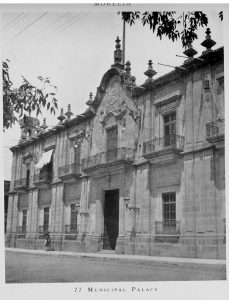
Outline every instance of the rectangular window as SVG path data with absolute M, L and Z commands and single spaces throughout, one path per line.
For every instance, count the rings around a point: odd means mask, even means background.
M 29 186 L 30 180 L 30 164 L 26 164 L 26 186 Z
M 163 227 L 166 228 L 176 227 L 176 194 L 174 193 L 164 193 L 166 194 L 162 194 L 163 206 Z
M 169 114 L 165 116 L 164 117 L 164 145 L 165 147 L 170 146 L 175 146 L 176 144 L 176 112 L 174 112 Z
M 53 172 L 53 159 L 52 157 L 49 163 L 45 165 L 40 169 L 39 180 L 43 180 L 48 181 L 52 180 Z
M 46 232 L 47 232 L 49 228 L 49 207 L 45 207 L 47 208 L 44 208 L 44 216 L 43 231 Z
M 75 207 L 75 204 L 72 204 L 71 207 L 71 212 L 70 227 L 70 232 L 74 232 L 75 234 L 77 231 L 77 219 L 78 213 Z
M 74 148 L 74 163 L 80 163 L 80 156 L 81 148 L 81 144 L 79 144 L 77 148 Z
M 224 90 L 224 79 L 222 78 L 218 80 L 218 93 L 219 95 L 223 94 Z
M 23 210 L 22 225 L 22 232 L 26 232 L 27 217 L 27 210 Z
M 107 161 L 111 161 L 116 159 L 117 157 L 118 138 L 118 127 L 116 126 L 109 129 L 107 129 Z

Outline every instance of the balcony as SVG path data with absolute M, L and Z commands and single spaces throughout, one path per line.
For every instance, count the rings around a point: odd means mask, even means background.
M 38 186 L 40 185 L 49 184 L 52 180 L 52 174 L 53 173 L 45 171 L 47 172 L 41 172 L 37 174 L 34 175 L 34 185 Z
M 104 152 L 97 153 L 96 155 L 82 159 L 82 170 L 95 167 L 96 166 L 103 165 L 116 162 L 119 161 L 123 161 L 131 163 L 134 161 L 134 149 L 130 148 L 123 147 L 119 148 L 115 148 L 111 150 Z
M 16 228 L 17 238 L 20 238 L 18 239 L 22 238 L 22 239 L 26 237 L 26 226 L 17 226 Z
M 27 178 L 21 178 L 14 181 L 14 189 L 18 191 L 23 191 L 28 189 L 29 187 L 29 179 Z
M 155 224 L 155 241 L 158 242 L 170 242 L 175 243 L 179 241 L 180 231 L 180 227 L 181 221 L 173 220 L 166 220 L 162 221 L 156 221 Z
M 66 181 L 70 179 L 76 178 L 80 176 L 81 176 L 80 164 L 78 163 L 71 163 L 73 164 L 69 164 L 59 167 L 58 170 L 58 176 L 62 181 Z
M 65 240 L 76 240 L 77 238 L 78 232 L 77 228 L 77 224 L 73 224 L 69 225 L 65 225 Z
M 17 234 L 26 234 L 26 226 L 17 226 L 16 229 Z
M 211 143 L 217 142 L 219 141 L 223 141 L 224 139 L 224 120 L 222 119 L 220 120 L 219 120 L 212 122 L 206 124 L 206 139 Z
M 154 138 L 153 140 L 147 141 L 143 143 L 143 156 L 146 158 L 151 158 L 168 154 L 178 154 L 183 151 L 184 147 L 184 137 L 179 135 L 171 135 L 159 138 Z

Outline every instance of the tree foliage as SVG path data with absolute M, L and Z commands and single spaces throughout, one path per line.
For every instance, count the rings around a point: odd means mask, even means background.
M 29 115 L 33 112 L 35 112 L 37 117 L 42 112 L 42 108 L 46 108 L 49 112 L 54 114 L 58 108 L 57 99 L 55 98 L 56 94 L 55 92 L 57 88 L 51 84 L 49 78 L 45 78 L 41 76 L 38 77 L 41 83 L 41 89 L 31 84 L 27 79 L 22 76 L 22 84 L 18 88 L 14 88 L 9 75 L 9 60 L 7 60 L 2 63 L 3 90 L 3 129 L 6 130 L 18 121 L 18 118 L 21 118 L 26 111 Z M 54 90 L 51 92 L 47 92 L 48 88 Z
M 208 25 L 208 18 L 206 14 L 200 11 L 188 12 L 178 13 L 174 11 L 164 11 L 160 12 L 156 11 L 151 11 L 141 12 L 138 11 L 134 12 L 122 12 L 122 19 L 131 26 L 135 24 L 136 21 L 140 21 L 144 27 L 147 24 L 154 34 L 155 33 L 161 40 L 163 36 L 166 36 L 173 41 L 181 39 L 183 47 L 186 47 L 189 43 L 194 41 L 197 37 L 197 33 L 198 28 L 203 27 Z M 221 10 L 219 13 L 219 17 L 222 22 L 223 19 L 223 13 Z

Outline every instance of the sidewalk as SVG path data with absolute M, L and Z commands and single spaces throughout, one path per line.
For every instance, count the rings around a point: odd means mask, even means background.
M 44 256 L 56 256 L 65 257 L 88 258 L 94 258 L 100 260 L 118 260 L 127 262 L 128 261 L 132 261 L 146 263 L 156 263 L 177 265 L 181 266 L 183 265 L 188 266 L 199 267 L 197 266 L 209 267 L 226 268 L 226 260 L 206 259 L 189 258 L 173 257 L 165 257 L 149 256 L 131 255 L 127 255 L 103 253 L 89 253 L 75 252 L 53 251 L 35 250 L 15 248 L 5 248 L 6 251 L 10 252 L 14 252 L 24 254 L 28 254 Z

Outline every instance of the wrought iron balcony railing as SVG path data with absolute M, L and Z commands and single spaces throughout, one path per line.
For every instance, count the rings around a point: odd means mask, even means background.
M 180 227 L 181 221 L 173 220 L 165 220 L 163 221 L 156 221 L 155 224 L 155 232 L 156 234 L 167 235 L 179 235 L 180 233 Z
M 76 224 L 72 224 L 70 225 L 65 225 L 65 234 L 77 234 L 78 233 L 77 226 Z
M 14 188 L 17 189 L 24 189 L 29 187 L 29 179 L 27 178 L 21 178 L 14 181 Z
M 37 185 L 43 183 L 50 183 L 52 180 L 52 172 L 41 172 L 39 173 L 34 175 L 34 184 Z
M 93 166 L 104 164 L 121 160 L 124 161 L 134 161 L 134 149 L 132 148 L 122 147 L 120 148 L 115 148 L 111 150 L 104 152 L 97 153 L 96 155 L 85 158 L 82 161 L 82 168 L 83 170 L 88 168 L 95 167 Z
M 225 136 L 224 135 L 224 120 L 222 119 L 223 120 L 219 120 L 212 122 L 206 124 L 206 137 L 207 139 L 211 139 L 221 137 Z
M 16 232 L 19 234 L 26 234 L 26 226 L 17 226 L 16 228 Z
M 81 175 L 80 164 L 78 163 L 73 163 L 71 164 L 67 164 L 58 168 L 58 177 L 63 177 L 72 175 L 73 176 L 77 176 Z
M 157 138 L 152 139 L 154 140 L 147 141 L 143 143 L 143 154 L 148 154 L 153 152 L 158 151 L 165 149 L 171 148 L 181 150 L 185 149 L 184 148 L 184 137 L 179 135 L 171 134 L 171 135 L 163 137 Z
M 49 226 L 47 225 L 40 225 L 42 226 L 38 226 L 38 233 L 41 234 L 45 234 L 49 232 Z

